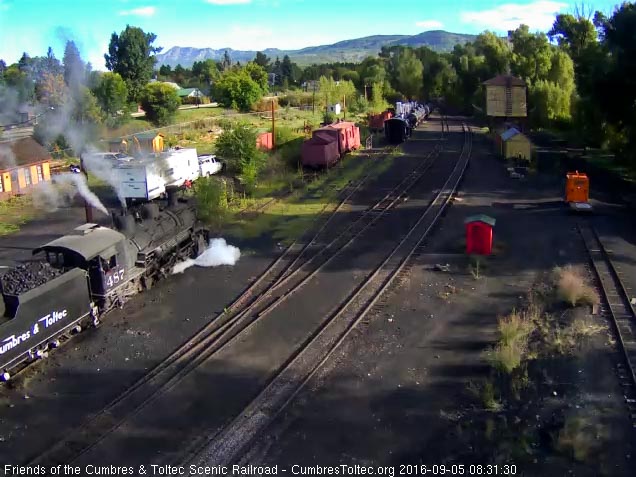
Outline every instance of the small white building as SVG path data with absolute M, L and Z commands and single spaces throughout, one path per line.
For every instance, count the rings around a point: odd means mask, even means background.
M 328 107 L 328 111 L 337 115 L 341 113 L 341 107 L 340 103 L 335 103 L 337 104 L 329 105 Z

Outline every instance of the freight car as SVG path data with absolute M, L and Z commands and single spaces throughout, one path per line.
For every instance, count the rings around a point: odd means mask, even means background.
M 89 326 L 97 326 L 103 316 L 115 307 L 120 307 L 133 295 L 151 287 L 155 281 L 168 275 L 178 261 L 200 255 L 207 247 L 209 232 L 198 224 L 193 203 L 171 197 L 166 204 L 152 203 L 114 216 L 115 229 L 89 223 L 79 226 L 70 233 L 33 250 L 34 256 L 41 256 L 42 260 L 15 267 L 0 277 L 0 284 L 5 310 L 0 322 L 0 379 L 7 381 L 13 372 L 46 355 L 48 351 Z
M 334 164 L 348 152 L 359 149 L 361 145 L 360 140 L 360 129 L 352 122 L 341 122 L 317 129 L 313 133 L 312 138 L 304 142 L 302 148 L 301 157 L 302 165 L 306 167 L 317 168 L 331 167 Z
M 408 121 L 401 117 L 395 117 L 385 121 L 385 136 L 387 141 L 391 144 L 399 144 L 407 140 L 407 139 L 411 134 L 411 128 Z

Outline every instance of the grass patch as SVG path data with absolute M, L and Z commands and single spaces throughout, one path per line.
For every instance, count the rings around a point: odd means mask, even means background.
M 494 384 L 491 380 L 486 380 L 480 383 L 470 382 L 468 386 L 468 392 L 483 405 L 484 409 L 492 411 L 500 411 L 502 408 L 502 404 L 497 398 L 496 388 Z
M 341 165 L 323 173 L 310 183 L 298 188 L 289 196 L 274 203 L 263 213 L 248 220 L 237 220 L 230 226 L 233 233 L 245 238 L 255 238 L 270 230 L 275 240 L 288 244 L 299 238 L 307 229 L 311 228 L 315 220 L 321 212 L 329 212 L 336 207 L 339 192 L 351 181 L 362 178 L 368 171 L 377 176 L 390 167 L 392 161 L 388 160 L 372 162 L 366 159 L 360 158 L 354 159 L 347 157 Z M 297 181 L 301 176 L 297 173 L 293 175 L 281 175 L 271 178 L 271 182 L 259 185 L 257 196 L 260 200 L 267 200 L 264 191 L 270 192 L 280 187 L 288 187 L 291 180 Z
M 556 294 L 558 299 L 574 307 L 580 305 L 597 305 L 600 301 L 599 297 L 595 290 L 587 282 L 581 270 L 569 265 L 565 267 L 556 267 L 553 271 L 553 278 L 556 288 Z
M 34 207 L 31 195 L 13 196 L 5 201 L 0 201 L 0 217 L 2 218 L 0 224 L 0 236 L 11 234 L 20 230 L 20 226 L 37 216 L 37 209 Z
M 558 434 L 555 447 L 559 451 L 571 457 L 580 462 L 586 462 L 591 463 L 595 458 L 603 442 L 604 429 L 601 425 L 581 416 L 572 416 L 566 420 L 565 424 Z

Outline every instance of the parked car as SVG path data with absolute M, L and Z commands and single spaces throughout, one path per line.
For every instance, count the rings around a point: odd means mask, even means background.
M 201 176 L 209 176 L 218 173 L 224 169 L 224 164 L 214 155 L 202 155 L 198 156 L 200 171 Z
M 114 163 L 125 162 L 129 162 L 134 160 L 134 158 L 125 154 L 121 153 L 109 152 L 91 152 L 82 158 L 90 157 L 90 159 L 105 160 L 111 161 Z

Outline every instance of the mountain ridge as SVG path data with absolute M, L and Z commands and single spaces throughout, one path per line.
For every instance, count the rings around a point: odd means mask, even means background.
M 242 63 L 252 60 L 258 51 L 261 51 L 273 60 L 277 57 L 282 58 L 285 54 L 289 55 L 291 60 L 303 66 L 314 63 L 335 62 L 358 62 L 369 56 L 377 55 L 383 46 L 390 46 L 401 45 L 414 47 L 425 46 L 439 52 L 448 52 L 457 44 L 464 44 L 473 40 L 477 35 L 449 32 L 442 30 L 432 30 L 413 35 L 376 35 L 340 41 L 332 44 L 306 47 L 298 50 L 283 50 L 275 48 L 269 48 L 262 50 L 235 50 L 230 48 L 212 49 L 175 46 L 163 53 L 157 54 L 157 67 L 164 65 L 174 67 L 179 64 L 183 67 L 191 67 L 194 62 L 208 59 L 221 60 L 226 50 L 234 63 L 238 60 Z

